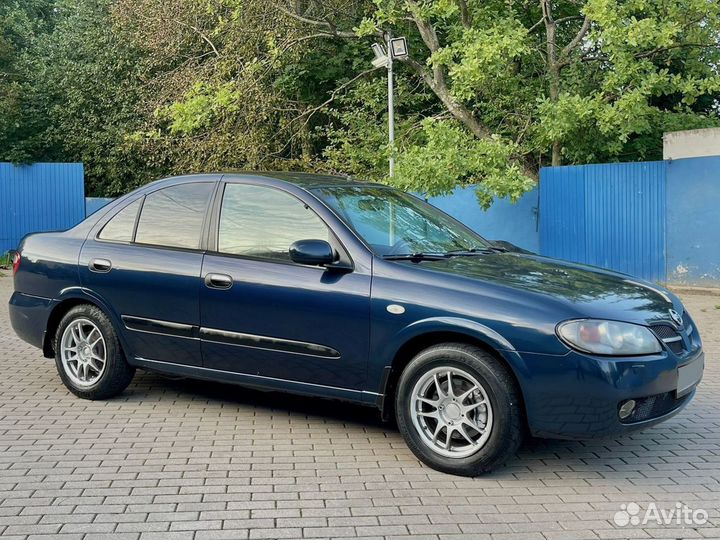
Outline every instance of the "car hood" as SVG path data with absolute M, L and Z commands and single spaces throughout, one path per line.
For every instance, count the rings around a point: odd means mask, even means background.
M 510 253 L 496 253 L 457 257 L 419 263 L 417 267 L 427 271 L 441 272 L 480 281 L 486 284 L 507 287 L 537 295 L 542 295 L 571 307 L 577 317 L 601 318 L 650 324 L 663 320 L 670 320 L 669 309 L 674 308 L 682 313 L 682 305 L 676 296 L 662 287 L 626 275 L 597 268 L 538 256 Z

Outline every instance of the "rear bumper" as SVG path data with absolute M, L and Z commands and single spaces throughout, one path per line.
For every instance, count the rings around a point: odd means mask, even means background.
M 530 430 L 533 435 L 539 437 L 570 439 L 585 439 L 613 437 L 648 427 L 668 419 L 682 410 L 694 397 L 697 381 L 688 389 L 678 395 L 678 368 L 703 360 L 703 349 L 698 348 L 682 358 L 666 353 L 645 357 L 612 358 L 594 357 L 573 352 L 563 357 L 553 357 L 546 355 L 522 354 L 531 377 L 522 384 Z M 621 404 L 630 399 L 637 401 L 636 409 L 630 417 L 621 420 L 618 413 Z
M 10 320 L 12 327 L 18 336 L 23 340 L 38 348 L 42 348 L 48 320 L 51 310 L 52 299 L 25 294 L 18 292 L 14 292 L 9 301 L 9 310 Z

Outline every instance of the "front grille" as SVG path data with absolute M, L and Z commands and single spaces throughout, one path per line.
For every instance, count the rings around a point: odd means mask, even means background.
M 623 423 L 634 423 L 659 417 L 664 415 L 681 406 L 692 394 L 688 394 L 679 398 L 675 398 L 675 392 L 673 391 L 642 398 L 635 399 L 636 403 L 636 407 L 630 416 L 620 421 Z
M 678 337 L 680 337 L 679 333 L 672 327 L 667 325 L 656 325 L 652 327 L 658 337 L 662 340 Z
M 681 335 L 671 326 L 664 324 L 659 324 L 651 327 L 659 339 L 665 343 L 674 354 L 681 354 L 685 350 L 683 341 Z

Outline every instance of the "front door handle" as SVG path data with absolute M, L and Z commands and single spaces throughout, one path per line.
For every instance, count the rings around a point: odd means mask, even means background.
M 209 273 L 205 277 L 205 285 L 209 288 L 224 290 L 231 288 L 233 284 L 233 280 L 231 276 L 224 274 Z
M 107 259 L 95 258 L 90 261 L 89 265 L 89 269 L 94 272 L 101 273 L 107 273 L 112 269 L 112 265 L 111 261 Z

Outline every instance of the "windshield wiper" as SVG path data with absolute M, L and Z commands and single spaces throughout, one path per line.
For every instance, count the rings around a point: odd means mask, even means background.
M 423 261 L 433 261 L 446 259 L 448 255 L 440 253 L 431 253 L 418 252 L 414 253 L 398 254 L 393 254 L 383 255 L 382 258 L 386 260 L 409 260 L 418 262 Z
M 476 248 L 462 249 L 452 250 L 444 253 L 447 256 L 472 256 L 474 255 L 491 253 L 495 251 L 495 248 L 491 247 L 484 247 L 480 248 Z

